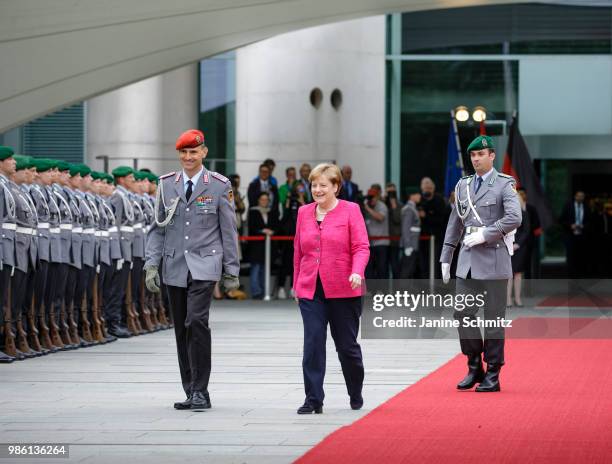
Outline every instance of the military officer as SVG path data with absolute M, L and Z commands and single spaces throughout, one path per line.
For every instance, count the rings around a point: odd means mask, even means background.
M 174 404 L 175 409 L 206 409 L 211 407 L 208 388 L 211 366 L 211 335 L 209 325 L 209 310 L 214 286 L 220 279 L 227 289 L 237 288 L 239 271 L 238 248 L 238 239 L 231 184 L 227 178 L 204 168 L 203 161 L 209 151 L 204 142 L 204 134 L 198 130 L 188 130 L 178 137 L 176 147 L 183 170 L 160 176 L 155 207 L 156 221 L 149 232 L 146 253 L 145 274 L 146 284 L 151 292 L 160 292 L 158 269 L 163 256 L 162 277 L 168 288 L 170 307 L 173 314 L 179 364 L 183 388 L 188 400 Z
M 134 232 L 134 208 L 129 196 L 129 190 L 134 181 L 134 172 L 132 168 L 125 166 L 119 166 L 112 171 L 116 187 L 110 198 L 110 202 L 115 218 L 115 224 L 118 229 L 121 257 L 116 261 L 111 284 L 113 291 L 110 296 L 110 301 L 107 302 L 109 314 L 111 318 L 109 331 L 113 335 L 120 338 L 133 335 L 138 335 L 138 329 L 134 324 L 134 320 L 129 317 L 130 307 L 126 308 L 127 314 L 124 314 L 123 307 L 125 301 L 132 260 L 132 252 Z M 125 327 L 124 322 L 130 326 Z
M 15 346 L 9 297 L 9 291 L 13 269 L 15 265 L 15 232 L 17 228 L 16 219 L 16 205 L 10 184 L 9 177 L 15 172 L 16 162 L 13 157 L 14 153 L 12 147 L 0 146 L 0 231 L 1 235 L 0 252 L 0 313 L 4 327 L 2 345 L 4 353 L 0 351 L 0 363 L 9 363 L 17 359 L 24 359 L 23 355 L 17 351 Z
M 419 202 L 421 197 L 420 190 L 416 187 L 409 187 L 407 192 L 408 196 L 408 200 L 401 210 L 401 233 L 399 245 L 402 250 L 401 269 L 401 279 L 410 279 L 415 277 L 421 229 L 421 220 L 416 206 Z
M 505 319 L 505 291 L 508 279 L 512 276 L 511 259 L 514 232 L 521 224 L 521 210 L 515 187 L 515 181 L 513 177 L 497 172 L 493 167 L 495 153 L 492 139 L 487 136 L 478 136 L 467 148 L 476 174 L 460 179 L 455 189 L 455 203 L 448 223 L 441 258 L 443 279 L 446 283 L 450 278 L 450 267 L 455 249 L 460 245 L 456 275 L 457 279 L 456 288 L 457 293 L 485 292 L 484 320 L 491 321 Z M 504 361 L 504 329 L 502 325 L 491 327 L 485 326 L 483 341 L 479 327 L 473 325 L 478 307 L 455 312 L 455 318 L 460 321 L 459 332 L 462 353 L 468 357 L 468 374 L 456 387 L 461 390 L 469 389 L 480 383 L 475 391 L 484 392 L 500 391 L 499 373 Z M 481 355 L 483 351 L 487 368 L 486 375 L 483 369 Z

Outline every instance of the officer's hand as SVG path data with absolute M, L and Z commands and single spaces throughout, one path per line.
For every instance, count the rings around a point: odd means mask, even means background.
M 234 276 L 227 274 L 223 274 L 221 284 L 221 286 L 224 292 L 229 292 L 227 291 L 238 289 L 240 285 L 239 278 L 238 276 Z
M 0 271 L 4 270 L 3 269 L 3 264 L 1 260 L 0 262 Z
M 484 233 L 482 230 L 478 230 L 478 231 L 470 234 L 466 236 L 463 242 L 464 245 L 469 248 L 483 243 L 485 242 Z
M 405 256 L 410 257 L 414 251 L 412 247 L 406 247 L 405 249 L 404 247 L 404 252 Z
M 101 267 L 99 263 L 96 267 L 96 273 L 99 274 L 100 274 Z
M 145 284 L 148 290 L 153 293 L 160 293 L 160 280 L 157 266 L 150 266 L 145 269 Z
M 446 284 L 450 281 L 450 269 L 451 265 L 448 263 L 442 263 L 441 266 L 443 282 Z
M 362 282 L 361 276 L 356 273 L 354 273 L 349 276 L 349 280 L 351 285 L 351 287 L 353 290 L 361 286 Z
M 121 270 L 123 266 L 124 262 L 124 260 L 122 259 L 118 259 L 117 262 L 117 268 L 116 266 L 117 271 Z

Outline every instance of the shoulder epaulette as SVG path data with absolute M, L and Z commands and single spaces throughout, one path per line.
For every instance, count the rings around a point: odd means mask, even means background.
M 226 177 L 218 173 L 213 171 L 209 171 L 212 177 L 213 177 L 220 181 L 225 183 L 229 182 L 229 179 Z
M 472 175 L 469 175 L 461 177 L 461 179 L 467 179 L 471 177 L 472 177 Z
M 176 174 L 176 171 L 172 172 L 171 172 L 163 175 L 159 177 L 160 180 L 166 178 L 170 177 Z
M 514 180 L 516 179 L 512 176 L 507 174 L 501 173 L 498 172 L 498 176 L 505 178 L 512 179 L 510 180 Z

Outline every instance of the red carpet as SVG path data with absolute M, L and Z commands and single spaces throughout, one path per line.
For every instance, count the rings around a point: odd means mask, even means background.
M 528 340 L 512 339 L 507 341 L 506 365 L 502 370 L 500 393 L 457 392 L 454 386 L 466 372 L 465 357 L 458 356 L 419 382 L 403 391 L 356 422 L 334 432 L 296 462 L 303 463 L 375 463 L 379 464 L 402 463 L 612 463 L 612 340 Z M 367 406 L 367 387 L 364 392 Z

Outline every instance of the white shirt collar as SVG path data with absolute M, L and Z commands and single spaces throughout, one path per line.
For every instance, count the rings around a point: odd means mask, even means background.
M 203 165 L 200 170 L 193 177 L 189 178 L 183 169 L 183 180 L 184 188 L 186 191 L 187 187 L 187 183 L 190 179 L 191 180 L 193 184 L 193 189 L 197 184 L 199 180 L 199 179 L 202 175 L 204 170 Z
M 493 173 L 494 169 L 495 168 L 491 168 L 488 172 L 481 176 L 476 175 L 476 178 L 481 177 L 484 184 L 486 181 L 490 176 Z

